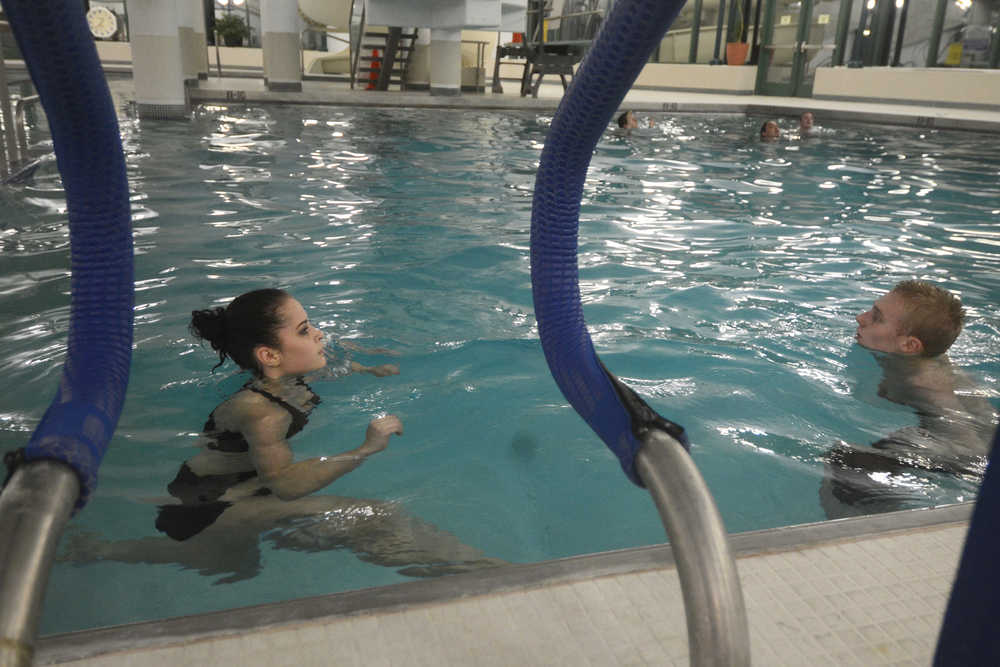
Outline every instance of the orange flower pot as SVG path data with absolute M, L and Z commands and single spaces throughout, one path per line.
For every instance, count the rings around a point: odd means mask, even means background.
M 749 43 L 745 42 L 731 42 L 726 44 L 726 60 L 727 64 L 737 66 L 745 64 L 749 49 Z

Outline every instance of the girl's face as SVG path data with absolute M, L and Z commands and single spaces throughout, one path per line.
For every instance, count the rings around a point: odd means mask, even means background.
M 323 352 L 324 340 L 322 332 L 310 324 L 304 309 L 296 299 L 288 298 L 277 311 L 282 323 L 277 332 L 278 348 L 261 348 L 263 357 L 261 365 L 265 376 L 271 378 L 300 375 L 322 368 L 326 365 L 326 357 Z

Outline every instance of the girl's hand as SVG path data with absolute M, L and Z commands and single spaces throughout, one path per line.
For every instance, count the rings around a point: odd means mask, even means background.
M 360 448 L 363 455 L 367 456 L 382 451 L 388 446 L 388 442 L 391 435 L 402 435 L 403 431 L 403 426 L 401 420 L 394 415 L 387 415 L 387 416 L 375 419 L 370 422 L 367 429 L 365 441 Z
M 365 371 L 377 377 L 383 377 L 391 375 L 399 375 L 399 370 L 398 366 L 391 364 L 384 364 L 379 366 L 369 367 Z

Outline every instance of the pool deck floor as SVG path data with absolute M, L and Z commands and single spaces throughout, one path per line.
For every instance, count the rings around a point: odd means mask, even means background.
M 679 580 L 669 544 L 532 564 L 516 565 L 327 596 L 48 637 L 39 642 L 35 664 L 67 664 L 91 667 L 166 667 L 232 664 L 248 666 L 394 665 L 521 666 L 530 665 L 687 665 L 689 660 L 684 608 Z M 917 510 L 731 535 L 749 621 L 752 661 L 757 665 L 816 667 L 820 665 L 930 665 L 973 506 L 969 503 L 930 510 Z
M 689 658 L 684 609 L 678 576 L 669 544 L 532 564 L 516 565 L 435 579 L 187 617 L 45 637 L 38 642 L 36 664 L 65 664 L 107 667 L 237 664 L 241 667 L 289 665 L 469 665 L 478 666 L 573 665 L 687 665 Z M 755 665 L 929 665 L 973 507 L 968 504 L 731 535 L 749 619 L 752 659 Z M 620 106 L 642 112 L 756 114 L 784 118 L 787 127 L 802 110 L 813 110 L 818 125 L 835 120 L 1000 133 L 1000 110 L 648 90 L 632 90 Z M 192 104 L 324 104 L 361 106 L 554 111 L 562 95 L 561 85 L 542 84 L 537 99 L 519 97 L 517 82 L 504 81 L 505 94 L 477 93 L 440 97 L 423 92 L 352 91 L 345 82 L 306 80 L 300 93 L 267 91 L 261 78 L 211 76 L 189 91 Z M 130 79 L 111 79 L 112 92 L 124 103 L 133 98 Z

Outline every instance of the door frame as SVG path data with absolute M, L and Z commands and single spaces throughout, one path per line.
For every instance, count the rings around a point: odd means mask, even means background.
M 795 42 L 792 46 L 793 51 L 791 80 L 786 83 L 767 82 L 767 74 L 776 48 L 773 42 L 777 0 L 766 0 L 763 28 L 755 89 L 755 94 L 777 96 L 800 97 L 809 97 L 812 93 L 812 82 L 805 82 L 804 77 L 808 55 L 811 51 L 808 39 L 812 16 L 813 0 L 802 0 L 798 18 Z

